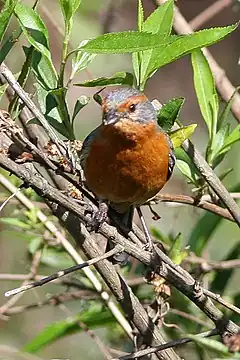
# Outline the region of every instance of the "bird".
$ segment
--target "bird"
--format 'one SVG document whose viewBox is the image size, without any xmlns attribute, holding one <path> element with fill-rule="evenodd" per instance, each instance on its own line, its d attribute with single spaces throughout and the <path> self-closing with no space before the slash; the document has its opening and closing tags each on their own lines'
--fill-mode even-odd
<svg viewBox="0 0 240 360">
<path fill-rule="evenodd" d="M 95 218 L 99 225 L 105 218 L 108 207 L 102 205 L 107 204 L 119 214 L 133 214 L 133 209 L 140 206 L 159 192 L 170 178 L 175 164 L 175 157 L 172 143 L 167 133 L 158 125 L 156 110 L 143 92 L 130 87 L 122 87 L 108 93 L 101 98 L 102 116 L 102 123 L 87 136 L 83 142 L 80 157 L 80 163 L 83 170 L 86 187 L 100 200 L 99 211 Z M 129 215 L 128 226 L 131 227 L 132 215 Z"/>
</svg>

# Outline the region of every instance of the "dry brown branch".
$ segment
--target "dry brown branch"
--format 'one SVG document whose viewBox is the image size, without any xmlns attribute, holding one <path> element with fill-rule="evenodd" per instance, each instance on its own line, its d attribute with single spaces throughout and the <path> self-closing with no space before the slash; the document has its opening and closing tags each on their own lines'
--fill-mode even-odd
<svg viewBox="0 0 240 360">
<path fill-rule="evenodd" d="M 227 102 L 229 100 L 236 90 L 236 89 L 232 84 L 226 75 L 224 70 L 219 66 L 217 62 L 211 54 L 209 50 L 204 49 L 204 53 L 207 58 L 215 80 L 217 89 L 223 100 Z M 189 34 L 193 32 L 193 30 L 189 24 L 185 19 L 177 7 L 175 5 L 174 27 L 175 31 L 179 34 Z M 237 92 L 234 97 L 234 100 L 231 106 L 232 112 L 236 119 L 240 122 L 240 96 Z M 153 0 L 156 5 L 158 6 L 164 3 L 167 0 Z"/>
</svg>

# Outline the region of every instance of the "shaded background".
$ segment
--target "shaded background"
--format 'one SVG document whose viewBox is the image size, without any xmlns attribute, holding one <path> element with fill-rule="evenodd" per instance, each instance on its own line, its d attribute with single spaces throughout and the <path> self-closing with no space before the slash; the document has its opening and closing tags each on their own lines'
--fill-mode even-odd
<svg viewBox="0 0 240 360">
<path fill-rule="evenodd" d="M 147 84 L 145 92 L 150 99 L 156 98 L 163 103 L 174 97 L 184 96 L 186 100 L 181 115 L 181 121 L 186 125 L 192 123 L 198 124 L 193 140 L 199 150 L 204 154 L 207 140 L 207 130 L 199 110 L 193 86 L 190 56 L 186 57 L 166 66 L 157 72 Z M 74 49 L 82 40 L 97 36 L 103 32 L 120 31 L 136 28 L 136 12 L 137 4 L 136 0 L 109 1 L 83 0 L 75 19 L 71 43 Z M 0 344 L 6 344 L 20 349 L 42 329 L 48 324 L 56 320 L 66 318 L 67 309 L 48 306 L 43 309 L 35 310 L 13 316 L 9 322 L 0 319 Z M 161 204 L 156 208 L 161 217 L 161 221 L 153 222 L 147 208 L 145 212 L 149 225 L 160 229 L 162 233 L 176 235 L 181 232 L 186 245 L 196 224 L 204 213 L 203 211 L 187 206 Z M 0 273 L 28 273 L 30 264 L 23 233 L 0 223 Z M 82 359 L 102 359 L 103 357 L 98 348 L 86 333 L 78 333 L 58 341 L 39 352 L 39 356 L 46 359 L 53 358 L 69 359 L 73 360 Z M 210 51 L 236 87 L 240 82 L 240 68 L 237 63 L 240 56 L 240 29 L 218 44 L 211 46 Z M 55 65 L 59 68 L 62 41 L 63 21 L 57 0 L 41 0 L 38 10 L 49 30 L 52 54 Z M 212 234 L 205 253 L 205 257 L 214 260 L 222 259 L 240 240 L 239 230 L 236 225 L 226 220 L 222 220 Z M 78 82 L 101 76 L 109 76 L 118 71 L 132 71 L 131 59 L 130 55 L 98 55 L 86 71 L 82 72 L 74 81 Z M 93 100 L 80 114 L 76 122 L 76 132 L 81 139 L 100 122 L 100 107 Z M 239 184 L 240 172 L 239 149 L 239 142 L 233 146 L 222 165 L 217 169 L 218 175 L 223 169 L 234 168 L 224 181 L 228 189 Z M 233 0 L 233 4 L 207 22 L 202 27 L 222 26 L 234 23 L 240 19 L 240 6 Z M 177 4 L 180 10 L 187 20 L 191 20 L 214 1 L 204 0 L 178 0 Z M 187 183 L 186 178 L 175 168 L 173 176 L 162 192 L 192 195 L 191 188 Z M 30 303 L 44 298 L 46 294 L 64 291 L 59 286 L 47 285 L 45 287 L 23 296 L 20 303 Z M 21 66 L 20 59 L 25 60 L 19 43 L 11 53 L 6 62 L 13 72 L 17 73 Z M 76 99 L 83 94 L 91 96 L 96 90 L 71 86 L 68 97 L 70 109 L 74 106 Z M 226 291 L 229 295 L 239 290 L 239 281 L 240 271 L 236 271 Z M 4 292 L 13 287 L 17 286 L 18 282 L 11 282 L 1 281 L 0 304 L 5 304 Z M 149 0 L 143 0 L 146 17 L 155 9 L 153 2 Z M 110 340 L 109 331 L 103 328 L 95 331 L 107 344 Z M 8 205 L 1 215 L 8 216 L 16 212 L 16 205 Z M 79 311 L 80 302 L 72 302 L 66 305 L 73 313 Z M 39 274 L 48 274 L 52 272 L 52 268 L 40 265 Z M 123 350 L 129 350 L 129 343 L 123 342 L 122 346 Z M 17 24 L 13 22 L 9 30 L 8 36 Z M 232 125 L 236 127 L 236 120 L 231 119 Z M 194 359 L 193 354 L 189 358 Z"/>
</svg>

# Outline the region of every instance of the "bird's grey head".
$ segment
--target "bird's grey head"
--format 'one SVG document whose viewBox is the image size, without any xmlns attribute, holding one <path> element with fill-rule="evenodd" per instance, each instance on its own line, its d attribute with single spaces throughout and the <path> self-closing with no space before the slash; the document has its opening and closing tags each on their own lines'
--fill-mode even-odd
<svg viewBox="0 0 240 360">
<path fill-rule="evenodd" d="M 143 93 L 135 89 L 129 87 L 125 87 L 113 91 L 109 93 L 104 97 L 102 101 L 103 115 L 103 124 L 105 125 L 116 124 L 120 121 L 129 120 L 134 122 L 138 122 L 144 124 L 157 120 L 156 111 L 151 103 Z"/>
</svg>

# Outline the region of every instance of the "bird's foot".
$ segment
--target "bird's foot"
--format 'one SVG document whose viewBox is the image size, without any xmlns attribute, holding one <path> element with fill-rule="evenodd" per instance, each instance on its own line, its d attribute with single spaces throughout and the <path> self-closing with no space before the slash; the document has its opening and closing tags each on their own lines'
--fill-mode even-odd
<svg viewBox="0 0 240 360">
<path fill-rule="evenodd" d="M 88 213 L 91 213 L 91 215 L 87 224 L 87 229 L 90 231 L 98 231 L 101 226 L 107 219 L 108 208 L 108 204 L 103 201 L 100 201 L 99 206 L 99 207 L 96 211 L 89 203 L 88 209 L 86 209 L 87 214 Z"/>
</svg>

